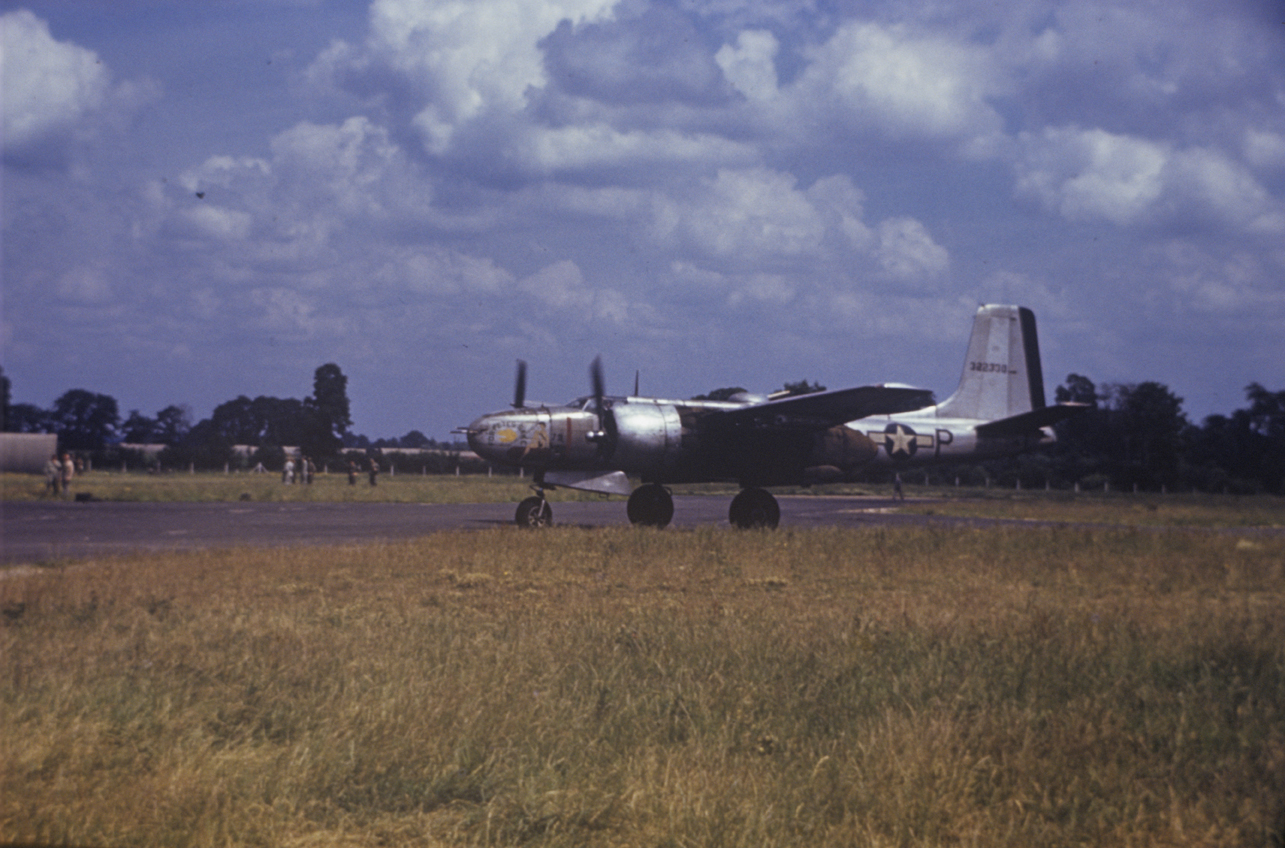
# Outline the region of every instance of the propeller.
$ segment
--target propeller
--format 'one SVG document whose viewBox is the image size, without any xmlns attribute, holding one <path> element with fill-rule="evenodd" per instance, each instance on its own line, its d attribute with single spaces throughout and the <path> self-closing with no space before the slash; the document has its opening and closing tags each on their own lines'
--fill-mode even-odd
<svg viewBox="0 0 1285 848">
<path fill-rule="evenodd" d="M 526 388 L 527 366 L 526 361 L 519 359 L 517 365 L 513 406 L 515 408 L 523 408 L 525 403 Z"/>
<path fill-rule="evenodd" d="M 588 435 L 589 441 L 600 441 L 606 438 L 604 401 L 605 389 L 601 356 L 597 356 L 593 361 L 590 367 L 590 375 L 594 401 L 598 422 L 597 431 Z"/>
</svg>

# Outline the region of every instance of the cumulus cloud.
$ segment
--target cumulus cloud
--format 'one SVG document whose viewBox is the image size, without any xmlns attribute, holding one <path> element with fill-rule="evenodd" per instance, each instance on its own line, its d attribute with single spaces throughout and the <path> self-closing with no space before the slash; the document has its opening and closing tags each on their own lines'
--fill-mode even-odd
<svg viewBox="0 0 1285 848">
<path fill-rule="evenodd" d="M 779 48 L 778 39 L 768 30 L 746 30 L 738 34 L 735 46 L 725 45 L 716 52 L 715 59 L 726 77 L 738 91 L 752 100 L 767 100 L 777 94 L 778 78 L 775 66 L 775 58 Z"/>
<path fill-rule="evenodd" d="M 1121 226 L 1137 220 L 1158 200 L 1163 188 L 1162 173 L 1169 155 L 1165 145 L 1110 133 L 1100 129 L 1084 130 L 1076 127 L 1046 128 L 1041 134 L 1023 134 L 1024 155 L 1017 165 L 1017 193 L 1037 199 L 1045 208 L 1072 220 L 1103 218 Z"/>
<path fill-rule="evenodd" d="M 643 167 L 659 163 L 681 163 L 685 165 L 748 163 L 758 158 L 757 152 L 746 144 L 708 133 L 690 133 L 672 129 L 622 131 L 602 123 L 551 128 L 533 127 L 514 136 L 519 145 L 514 151 L 514 157 L 531 173 L 546 174 L 566 169 L 575 170 L 606 167 Z"/>
<path fill-rule="evenodd" d="M 1094 128 L 1060 127 L 1021 136 L 1022 153 L 1016 165 L 1016 193 L 1037 200 L 1044 208 L 1073 221 L 1104 219 L 1120 226 L 1142 223 L 1206 220 L 1254 234 L 1285 233 L 1285 210 L 1246 168 L 1219 151 L 1201 147 L 1177 148 L 1170 142 L 1157 142 Z"/>
<path fill-rule="evenodd" d="M 764 168 L 721 169 L 715 178 L 702 181 L 690 196 L 659 201 L 654 210 L 653 231 L 658 241 L 679 244 L 700 260 L 731 270 L 766 264 L 814 267 L 819 264 L 881 271 L 884 276 L 903 281 L 922 281 L 940 276 L 949 266 L 948 250 L 935 242 L 924 224 L 910 217 L 897 216 L 872 225 L 864 221 L 863 194 L 844 174 L 821 178 L 804 190 L 792 175 Z M 747 285 L 760 292 L 785 290 L 777 277 L 757 276 Z"/>
<path fill-rule="evenodd" d="M 616 324 L 649 319 L 652 315 L 651 310 L 644 306 L 632 307 L 627 297 L 619 291 L 607 287 L 595 288 L 589 285 L 577 264 L 569 260 L 560 260 L 540 270 L 519 282 L 516 288 L 533 301 L 538 302 L 555 311 L 574 314 L 577 319 L 600 319 Z"/>
<path fill-rule="evenodd" d="M 894 277 L 902 281 L 913 282 L 925 282 L 944 273 L 948 269 L 949 259 L 947 250 L 934 242 L 931 236 L 922 223 L 910 218 L 899 217 L 882 221 L 878 228 L 879 244 L 877 254 L 880 264 Z"/>
<path fill-rule="evenodd" d="M 57 41 L 51 35 L 48 24 L 27 10 L 19 10 L 0 16 L 0 59 L 3 63 L 3 125 L 5 150 L 23 150 L 50 138 L 67 134 L 106 105 L 111 85 L 110 75 L 94 52 L 68 42 Z"/>
<path fill-rule="evenodd" d="M 991 58 L 987 50 L 947 36 L 917 33 L 902 25 L 886 26 L 871 22 L 851 21 L 842 25 L 826 43 L 807 52 L 809 63 L 790 94 L 797 99 L 796 108 L 842 122 L 852 131 L 896 138 L 918 137 L 954 139 L 974 145 L 1000 132 L 1002 121 L 986 99 L 1000 90 Z"/>
<path fill-rule="evenodd" d="M 376 286 L 382 291 L 409 291 L 417 295 L 450 296 L 465 292 L 495 293 L 512 289 L 514 282 L 513 275 L 488 258 L 473 256 L 438 245 L 431 245 L 420 248 L 406 248 L 390 250 L 382 259 L 372 278 Z"/>
<path fill-rule="evenodd" d="M 370 10 L 370 33 L 363 52 L 356 55 L 336 45 L 327 58 L 355 69 L 371 64 L 386 66 L 402 76 L 424 101 L 413 121 L 430 153 L 446 153 L 459 127 L 488 113 L 518 113 L 525 107 L 528 90 L 544 87 L 547 76 L 539 43 L 565 20 L 577 23 L 600 20 L 610 15 L 618 0 L 437 0 L 425 3 L 418 0 L 376 0 Z"/>
<path fill-rule="evenodd" d="M 1285 168 L 1285 135 L 1267 130 L 1260 130 L 1252 127 L 1246 129 L 1243 143 L 1245 159 L 1251 164 L 1258 167 L 1274 169 Z"/>
<path fill-rule="evenodd" d="M 93 50 L 53 38 L 48 23 L 25 9 L 0 15 L 0 62 L 3 66 L 2 85 L 3 151 L 6 159 L 34 157 L 38 160 L 59 161 L 70 145 L 94 139 L 103 128 L 121 129 L 126 119 L 159 96 L 159 85 L 148 79 L 114 82 L 108 68 Z"/>
</svg>

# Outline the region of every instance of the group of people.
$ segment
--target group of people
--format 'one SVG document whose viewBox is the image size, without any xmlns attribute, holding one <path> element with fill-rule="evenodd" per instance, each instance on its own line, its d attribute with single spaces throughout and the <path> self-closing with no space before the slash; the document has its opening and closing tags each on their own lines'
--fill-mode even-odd
<svg viewBox="0 0 1285 848">
<path fill-rule="evenodd" d="M 372 457 L 369 462 L 368 472 L 370 486 L 376 486 L 381 469 L 377 461 Z M 359 467 L 355 461 L 350 460 L 348 464 L 348 482 L 350 486 L 356 485 L 359 472 Z"/>
<path fill-rule="evenodd" d="M 55 452 L 50 458 L 45 467 L 46 485 L 46 492 L 55 496 L 69 494 L 72 481 L 77 471 L 76 462 L 69 453 L 64 453 L 61 458 Z"/>
<path fill-rule="evenodd" d="M 301 456 L 297 464 L 292 458 L 287 458 L 283 468 L 282 483 L 289 485 L 296 481 L 296 475 L 300 483 L 307 485 L 312 484 L 316 469 L 314 462 L 306 456 Z"/>
</svg>

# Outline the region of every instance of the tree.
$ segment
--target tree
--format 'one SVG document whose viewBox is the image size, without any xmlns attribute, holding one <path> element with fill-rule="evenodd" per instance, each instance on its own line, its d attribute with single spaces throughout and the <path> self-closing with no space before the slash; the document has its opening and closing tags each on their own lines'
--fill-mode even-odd
<svg viewBox="0 0 1285 848">
<path fill-rule="evenodd" d="M 1055 399 L 1057 403 L 1080 403 L 1092 406 L 1097 406 L 1097 398 L 1096 387 L 1091 379 L 1071 372 L 1067 377 L 1064 385 L 1058 387 L 1055 392 Z"/>
<path fill-rule="evenodd" d="M 132 444 L 148 444 L 155 442 L 157 430 L 157 424 L 156 420 L 143 415 L 136 409 L 131 411 L 121 428 L 121 442 Z"/>
<path fill-rule="evenodd" d="M 1152 381 L 1144 383 L 1112 386 L 1114 420 L 1118 435 L 1117 447 L 1123 449 L 1122 459 L 1135 483 L 1147 485 L 1175 485 L 1178 481 L 1179 463 L 1182 446 L 1181 437 L 1188 424 L 1182 409 L 1182 398 L 1175 396 L 1165 385 Z"/>
<path fill-rule="evenodd" d="M 32 404 L 24 403 L 10 405 L 7 413 L 6 424 L 6 431 L 21 433 L 45 433 L 56 432 L 49 411 L 40 408 Z"/>
<path fill-rule="evenodd" d="M 412 430 L 398 440 L 400 448 L 413 449 L 424 449 L 433 446 L 434 442 L 418 430 Z"/>
<path fill-rule="evenodd" d="M 344 439 L 351 425 L 350 404 L 346 394 L 347 378 L 336 363 L 328 363 L 317 368 L 314 374 L 314 394 L 305 401 L 306 412 L 304 424 L 304 433 L 300 443 L 308 455 L 320 458 L 334 456 L 344 444 Z"/>
<path fill-rule="evenodd" d="M 51 414 L 51 418 L 63 448 L 73 450 L 100 450 L 115 438 L 120 419 L 116 400 L 108 395 L 93 393 L 83 389 L 72 389 L 57 399 Z"/>
<path fill-rule="evenodd" d="M 155 437 L 158 442 L 173 446 L 180 443 L 191 429 L 190 410 L 184 405 L 170 405 L 157 412 Z"/>
<path fill-rule="evenodd" d="M 0 367 L 0 432 L 9 432 L 10 426 L 11 382 L 7 375 L 5 375 L 2 367 Z"/>
</svg>

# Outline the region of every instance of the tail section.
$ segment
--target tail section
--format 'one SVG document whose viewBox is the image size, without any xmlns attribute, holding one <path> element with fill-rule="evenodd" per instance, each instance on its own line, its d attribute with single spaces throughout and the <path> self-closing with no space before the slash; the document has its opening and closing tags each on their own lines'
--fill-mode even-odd
<svg viewBox="0 0 1285 848">
<path fill-rule="evenodd" d="M 993 420 L 1008 418 L 1044 408 L 1046 404 L 1034 314 L 1028 308 L 1006 305 L 983 305 L 978 309 L 961 380 L 957 390 L 938 406 L 938 415 L 942 417 Z"/>
</svg>

